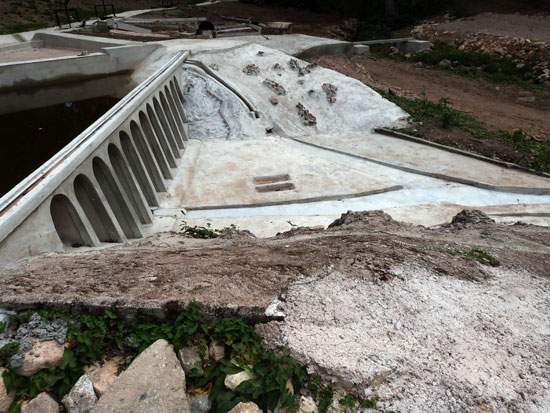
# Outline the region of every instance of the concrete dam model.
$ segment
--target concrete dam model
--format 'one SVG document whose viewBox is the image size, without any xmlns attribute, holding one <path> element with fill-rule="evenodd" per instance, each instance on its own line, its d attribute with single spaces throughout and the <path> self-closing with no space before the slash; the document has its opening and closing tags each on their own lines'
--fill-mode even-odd
<svg viewBox="0 0 550 413">
<path fill-rule="evenodd" d="M 120 100 L 111 108 L 0 199 L 0 268 L 9 268 L 30 257 L 53 252 L 76 252 L 122 243 L 164 231 L 178 231 L 183 219 L 190 225 L 238 226 L 260 236 L 272 236 L 294 225 L 325 226 L 346 210 L 383 209 L 399 220 L 427 225 L 441 224 L 465 207 L 477 207 L 501 222 L 521 220 L 545 225 L 549 224 L 550 182 L 548 177 L 510 165 L 400 135 L 387 129 L 406 122 L 407 114 L 359 81 L 293 57 L 341 46 L 329 40 L 297 35 L 272 36 L 273 41 L 261 36 L 244 36 L 234 39 L 175 40 L 144 43 L 98 39 L 70 34 L 38 33 L 25 44 L 10 47 L 17 52 L 29 47 L 55 49 L 61 56 L 0 63 L 0 115 L 108 95 Z"/>
</svg>

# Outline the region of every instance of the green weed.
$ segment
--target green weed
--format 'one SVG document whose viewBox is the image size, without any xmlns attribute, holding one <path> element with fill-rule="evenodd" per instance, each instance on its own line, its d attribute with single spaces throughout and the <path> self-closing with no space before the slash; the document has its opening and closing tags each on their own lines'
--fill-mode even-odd
<svg viewBox="0 0 550 413">
<path fill-rule="evenodd" d="M 189 226 L 186 221 L 182 221 L 181 230 L 183 234 L 188 235 L 194 238 L 205 239 L 217 238 L 223 233 L 228 230 L 237 228 L 233 223 L 228 227 L 221 229 L 216 229 L 212 228 L 210 223 L 207 223 L 206 226 Z"/>
<path fill-rule="evenodd" d="M 333 388 L 324 386 L 317 376 L 308 375 L 306 368 L 286 355 L 277 355 L 263 348 L 260 336 L 255 332 L 254 327 L 241 318 L 231 317 L 209 322 L 198 314 L 199 304 L 195 302 L 190 304 L 173 322 L 153 323 L 142 321 L 128 322 L 109 311 L 99 314 L 81 314 L 71 317 L 63 313 L 40 311 L 40 315 L 47 321 L 60 316 L 69 321 L 68 337 L 69 345 L 65 350 L 60 366 L 44 370 L 30 377 L 19 376 L 11 368 L 2 373 L 7 390 L 16 389 L 17 398 L 12 406 L 14 412 L 20 405 L 17 401 L 29 399 L 46 390 L 59 400 L 68 392 L 84 371 L 84 367 L 104 358 L 106 354 L 117 354 L 134 357 L 158 339 L 164 339 L 173 344 L 176 349 L 189 345 L 198 345 L 204 358 L 209 343 L 222 343 L 232 351 L 230 357 L 217 362 L 205 358 L 201 366 L 193 369 L 187 376 L 188 384 L 209 393 L 214 413 L 225 413 L 241 401 L 253 401 L 265 411 L 274 410 L 279 401 L 282 408 L 288 407 L 293 411 L 297 398 L 287 390 L 286 384 L 289 379 L 297 392 L 306 384 L 318 402 L 321 412 L 325 412 L 332 402 Z M 252 371 L 255 375 L 254 379 L 241 383 L 234 393 L 224 386 L 225 376 L 245 369 Z M 24 322 L 30 314 L 24 314 L 13 322 Z M 10 348 L 10 354 L 17 350 Z"/>
<path fill-rule="evenodd" d="M 456 128 L 465 132 L 476 138 L 493 140 L 502 142 L 515 149 L 529 154 L 517 164 L 542 172 L 550 172 L 550 141 L 539 142 L 533 139 L 524 131 L 519 129 L 511 133 L 506 131 L 488 129 L 484 123 L 467 114 L 452 108 L 452 102 L 445 98 L 440 99 L 437 103 L 430 101 L 424 96 L 412 99 L 378 90 L 381 95 L 399 106 L 410 114 L 410 120 L 414 122 L 432 123 L 445 128 Z M 439 143 L 446 144 L 443 140 Z"/>
<path fill-rule="evenodd" d="M 433 248 L 427 248 L 437 251 L 449 254 L 455 256 L 462 256 L 469 260 L 473 260 L 477 261 L 483 265 L 491 266 L 496 267 L 500 266 L 500 261 L 491 255 L 486 251 L 478 247 L 473 247 L 468 251 L 464 251 L 457 248 L 445 248 L 447 249 L 437 247 Z"/>
</svg>

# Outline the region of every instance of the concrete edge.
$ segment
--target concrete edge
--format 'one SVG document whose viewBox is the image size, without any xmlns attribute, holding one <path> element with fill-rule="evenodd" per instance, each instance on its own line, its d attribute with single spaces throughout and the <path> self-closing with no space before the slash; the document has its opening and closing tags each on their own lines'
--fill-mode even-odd
<svg viewBox="0 0 550 413">
<path fill-rule="evenodd" d="M 337 43 L 324 44 L 310 47 L 292 55 L 295 57 L 303 60 L 317 58 L 323 56 L 346 55 L 348 56 L 354 54 L 354 44 L 349 42 L 343 42 Z"/>
<path fill-rule="evenodd" d="M 350 194 L 335 195 L 331 195 L 307 198 L 285 201 L 277 201 L 261 203 L 247 204 L 236 204 L 224 205 L 208 206 L 188 207 L 184 207 L 185 210 L 190 211 L 210 210 L 227 209 L 254 208 L 270 206 L 288 205 L 308 203 L 346 199 L 357 198 L 395 191 L 403 189 L 403 186 L 399 185 L 392 186 L 373 190 Z"/>
<path fill-rule="evenodd" d="M 364 160 L 378 164 L 395 169 L 401 170 L 407 172 L 456 183 L 477 187 L 483 189 L 499 192 L 534 195 L 550 195 L 550 188 L 533 188 L 525 187 L 503 186 L 498 186 L 470 180 L 443 174 L 436 173 L 419 170 L 412 168 L 397 165 L 351 153 L 300 140 L 297 138 L 290 138 L 297 142 L 321 149 Z"/>
<path fill-rule="evenodd" d="M 84 297 L 66 297 L 60 296 L 58 300 L 54 299 L 39 299 L 35 301 L 23 298 L 17 295 L 0 297 L 0 308 L 16 311 L 20 311 L 44 309 L 52 310 L 74 314 L 85 312 L 96 314 L 108 310 L 119 316 L 129 320 L 142 319 L 160 321 L 176 318 L 193 300 L 176 300 L 172 299 L 136 302 L 130 299 L 121 300 L 105 297 L 100 300 L 88 299 Z M 198 310 L 199 315 L 209 320 L 227 317 L 241 317 L 254 324 L 267 322 L 282 319 L 279 317 L 271 317 L 264 314 L 270 303 L 266 303 L 265 307 L 259 305 L 241 306 L 230 303 L 203 303 L 199 302 L 200 306 Z"/>
<path fill-rule="evenodd" d="M 440 144 L 424 139 L 385 128 L 375 128 L 374 132 L 385 135 L 433 147 L 444 150 L 448 152 L 459 154 L 494 164 L 511 169 L 515 169 L 532 174 L 545 177 L 550 179 L 550 174 L 541 172 L 504 161 L 494 159 L 467 151 Z"/>
</svg>

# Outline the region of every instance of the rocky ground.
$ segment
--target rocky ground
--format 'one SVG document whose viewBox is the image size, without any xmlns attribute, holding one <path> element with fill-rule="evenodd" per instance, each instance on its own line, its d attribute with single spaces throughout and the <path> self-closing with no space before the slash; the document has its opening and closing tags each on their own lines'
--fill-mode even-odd
<svg viewBox="0 0 550 413">
<path fill-rule="evenodd" d="M 550 16 L 543 15 L 533 16 L 514 14 L 483 13 L 478 15 L 453 21 L 436 22 L 432 21 L 414 28 L 412 34 L 416 38 L 448 43 L 456 47 L 460 50 L 470 50 L 490 53 L 498 56 L 511 58 L 518 64 L 530 64 L 539 75 L 537 81 L 544 82 L 550 80 Z"/>
<path fill-rule="evenodd" d="M 397 222 L 381 212 L 348 213 L 325 230 L 300 228 L 266 240 L 237 233 L 224 239 L 196 240 L 169 233 L 129 245 L 81 254 L 59 255 L 38 258 L 4 276 L 0 284 L 0 307 L 20 308 L 34 305 L 83 310 L 104 308 L 132 315 L 138 307 L 151 314 L 171 313 L 194 299 L 202 303 L 207 316 L 243 315 L 254 322 L 268 349 L 289 351 L 291 356 L 336 386 L 339 395 L 351 394 L 358 398 L 379 397 L 378 407 L 384 411 L 414 412 L 421 411 L 515 411 L 544 412 L 550 410 L 549 339 L 550 247 L 549 228 L 520 224 L 509 226 L 495 223 L 480 212 L 461 212 L 450 224 L 428 229 Z M 337 402 L 332 409 L 343 409 Z"/>
</svg>

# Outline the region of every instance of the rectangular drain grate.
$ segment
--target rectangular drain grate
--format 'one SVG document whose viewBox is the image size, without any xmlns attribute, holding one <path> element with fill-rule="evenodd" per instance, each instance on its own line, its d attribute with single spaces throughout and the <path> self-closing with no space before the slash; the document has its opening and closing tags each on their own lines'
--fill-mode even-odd
<svg viewBox="0 0 550 413">
<path fill-rule="evenodd" d="M 253 178 L 254 183 L 256 191 L 261 193 L 291 190 L 295 189 L 295 185 L 291 182 L 291 178 L 289 174 L 279 174 L 281 175 L 263 176 L 258 176 Z"/>
</svg>

